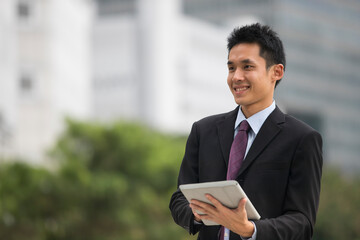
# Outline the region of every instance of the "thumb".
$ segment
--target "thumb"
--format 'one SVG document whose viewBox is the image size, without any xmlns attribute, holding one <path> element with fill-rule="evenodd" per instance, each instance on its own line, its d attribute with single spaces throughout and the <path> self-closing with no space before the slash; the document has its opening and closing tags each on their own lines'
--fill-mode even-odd
<svg viewBox="0 0 360 240">
<path fill-rule="evenodd" d="M 242 209 L 240 210 L 245 209 L 246 201 L 247 203 L 247 198 L 243 198 L 239 201 L 238 208 L 238 209 Z"/>
</svg>

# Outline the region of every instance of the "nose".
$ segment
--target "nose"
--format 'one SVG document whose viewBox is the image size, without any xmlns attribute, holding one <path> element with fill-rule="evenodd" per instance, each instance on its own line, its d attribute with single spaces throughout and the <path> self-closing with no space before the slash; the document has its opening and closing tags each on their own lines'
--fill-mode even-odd
<svg viewBox="0 0 360 240">
<path fill-rule="evenodd" d="M 245 80 L 244 79 L 244 74 L 242 70 L 238 68 L 237 67 L 236 71 L 235 71 L 233 76 L 232 79 L 234 82 L 241 81 Z"/>
</svg>

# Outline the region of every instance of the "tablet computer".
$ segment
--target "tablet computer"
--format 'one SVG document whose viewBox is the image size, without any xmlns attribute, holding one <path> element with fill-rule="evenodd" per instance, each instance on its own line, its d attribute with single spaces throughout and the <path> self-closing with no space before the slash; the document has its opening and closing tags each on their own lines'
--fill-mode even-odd
<svg viewBox="0 0 360 240">
<path fill-rule="evenodd" d="M 189 202 L 193 199 L 199 200 L 211 204 L 211 203 L 205 196 L 205 194 L 210 194 L 218 200 L 225 206 L 229 208 L 237 208 L 239 201 L 243 198 L 247 198 L 247 201 L 245 207 L 249 219 L 256 220 L 260 219 L 260 216 L 255 208 L 247 197 L 245 193 L 237 181 L 233 180 L 229 180 L 227 181 L 223 181 L 200 183 L 179 185 L 181 191 Z M 218 223 L 211 221 L 207 220 L 203 220 L 204 225 L 219 225 Z M 201 214 L 201 212 L 198 213 Z"/>
</svg>

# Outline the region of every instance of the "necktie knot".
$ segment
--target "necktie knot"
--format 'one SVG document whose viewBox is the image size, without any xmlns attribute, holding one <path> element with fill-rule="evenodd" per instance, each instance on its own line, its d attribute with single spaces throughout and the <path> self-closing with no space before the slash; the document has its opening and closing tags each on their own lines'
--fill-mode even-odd
<svg viewBox="0 0 360 240">
<path fill-rule="evenodd" d="M 250 130 L 250 126 L 248 122 L 245 120 L 244 120 L 240 123 L 239 130 L 239 131 L 243 131 L 248 132 Z"/>
</svg>

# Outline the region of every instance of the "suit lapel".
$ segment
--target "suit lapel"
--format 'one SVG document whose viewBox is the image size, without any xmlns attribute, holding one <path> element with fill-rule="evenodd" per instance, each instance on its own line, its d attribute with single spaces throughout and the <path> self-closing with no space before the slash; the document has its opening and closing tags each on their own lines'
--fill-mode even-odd
<svg viewBox="0 0 360 240">
<path fill-rule="evenodd" d="M 281 128 L 280 124 L 284 123 L 285 119 L 285 117 L 278 107 L 275 108 L 275 109 L 269 116 L 266 120 L 255 138 L 254 142 L 250 148 L 248 153 L 240 169 L 238 176 L 245 171 L 262 151 L 276 136 L 281 130 Z"/>
<path fill-rule="evenodd" d="M 228 163 L 231 146 L 234 138 L 234 128 L 235 122 L 239 108 L 238 106 L 236 109 L 230 112 L 221 120 L 217 123 L 217 125 L 219 140 L 221 147 L 222 153 L 227 166 Z"/>
</svg>

